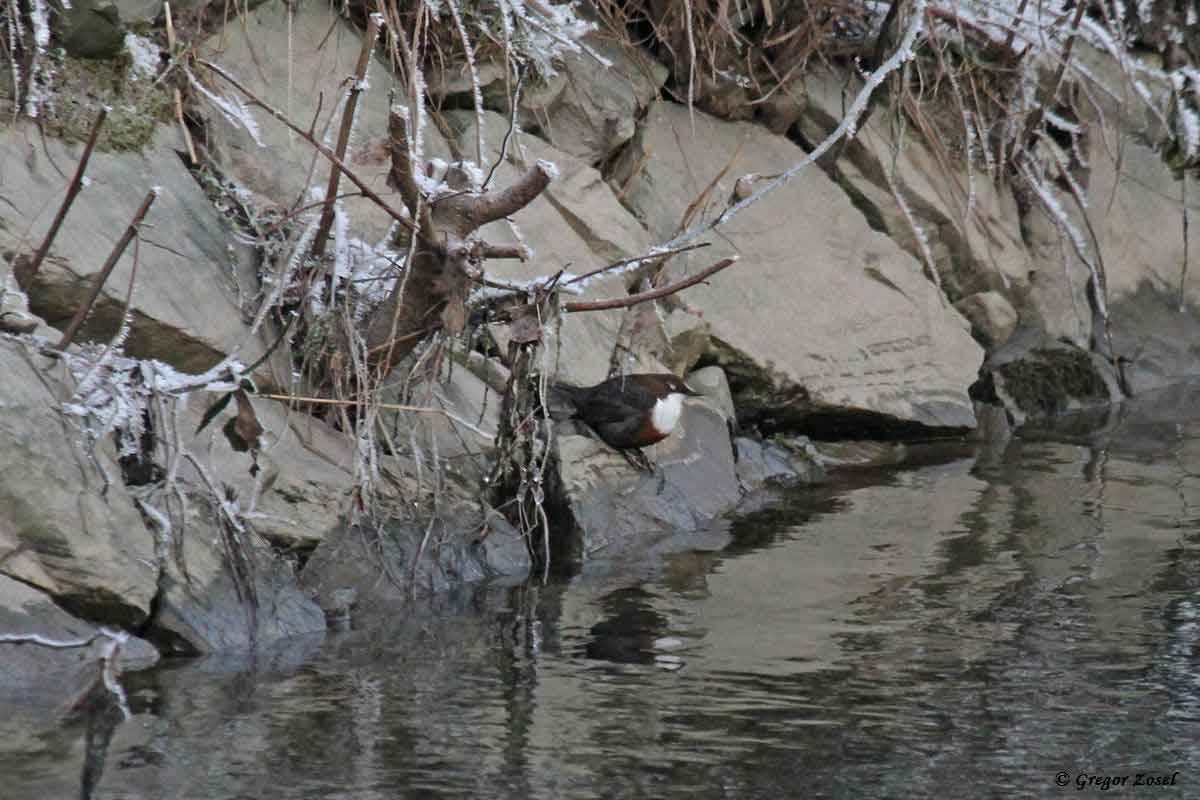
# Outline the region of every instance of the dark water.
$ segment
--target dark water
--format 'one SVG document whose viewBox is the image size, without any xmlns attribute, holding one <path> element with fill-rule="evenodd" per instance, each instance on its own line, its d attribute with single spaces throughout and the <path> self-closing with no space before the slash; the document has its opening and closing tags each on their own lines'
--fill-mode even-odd
<svg viewBox="0 0 1200 800">
<path fill-rule="evenodd" d="M 786 496 L 779 505 L 717 528 L 640 566 L 600 569 L 559 585 L 497 589 L 448 600 L 441 611 L 400 613 L 386 631 L 355 631 L 262 656 L 254 663 L 195 661 L 127 677 L 135 717 L 115 731 L 96 798 L 332 798 L 461 797 L 506 798 L 1052 797 L 1078 793 L 1079 781 L 1127 778 L 1127 785 L 1090 784 L 1088 792 L 1200 798 L 1200 428 L 1197 395 L 1177 392 L 1113 414 L 1101 432 L 1077 437 L 1067 430 L 963 459 L 905 470 L 859 474 Z M 83 748 L 80 731 L 62 730 L 31 744 L 17 784 L 0 785 L 0 798 L 77 797 Z M 1139 773 L 1174 778 L 1174 787 L 1133 787 Z"/>
</svg>

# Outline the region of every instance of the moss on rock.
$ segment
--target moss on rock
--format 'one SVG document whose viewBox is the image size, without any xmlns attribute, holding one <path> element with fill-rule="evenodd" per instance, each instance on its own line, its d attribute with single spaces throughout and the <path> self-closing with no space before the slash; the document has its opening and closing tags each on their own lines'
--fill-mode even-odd
<svg viewBox="0 0 1200 800">
<path fill-rule="evenodd" d="M 1076 349 L 1041 349 L 1032 350 L 1029 357 L 1012 361 L 997 367 L 995 371 L 1002 378 L 1005 391 L 1019 408 L 1027 414 L 1037 416 L 1051 416 L 1069 410 L 1072 401 L 1086 401 L 1107 402 L 1109 398 L 1108 388 L 1088 352 Z"/>
<path fill-rule="evenodd" d="M 85 142 L 101 107 L 107 106 L 110 110 L 97 142 L 97 148 L 104 151 L 138 151 L 150 142 L 157 124 L 171 121 L 173 100 L 170 87 L 164 84 L 155 86 L 152 78 L 133 74 L 126 57 L 107 60 L 76 59 L 59 52 L 53 58 L 53 64 L 48 71 L 52 77 L 50 89 L 53 101 L 42 108 L 40 117 L 42 128 L 46 135 L 74 142 Z"/>
</svg>

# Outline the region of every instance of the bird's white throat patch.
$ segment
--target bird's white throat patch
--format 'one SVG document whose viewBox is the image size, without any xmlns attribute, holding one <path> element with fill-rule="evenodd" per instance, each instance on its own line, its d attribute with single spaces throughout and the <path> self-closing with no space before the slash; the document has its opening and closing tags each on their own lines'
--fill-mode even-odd
<svg viewBox="0 0 1200 800">
<path fill-rule="evenodd" d="M 682 406 L 685 395 L 680 393 L 670 393 L 666 397 L 658 399 L 653 407 L 651 421 L 654 427 L 663 434 L 668 434 L 673 431 L 681 415 Z"/>
</svg>

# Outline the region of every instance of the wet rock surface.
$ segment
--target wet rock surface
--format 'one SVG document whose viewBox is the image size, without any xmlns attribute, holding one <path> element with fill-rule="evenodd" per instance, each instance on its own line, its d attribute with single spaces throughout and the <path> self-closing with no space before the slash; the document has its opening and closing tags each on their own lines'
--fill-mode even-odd
<svg viewBox="0 0 1200 800">
<path fill-rule="evenodd" d="M 775 482 L 786 484 L 808 484 L 818 482 L 824 478 L 826 471 L 815 457 L 816 451 L 806 452 L 771 442 L 763 442 L 739 435 L 734 442 L 737 456 L 736 471 L 739 482 L 744 490 L 751 491 Z"/>
<path fill-rule="evenodd" d="M 350 527 L 326 538 L 308 560 L 300 577 L 302 586 L 331 617 L 345 616 L 353 627 L 376 625 L 395 613 L 395 609 L 419 597 L 425 599 L 444 594 L 460 586 L 486 581 L 521 581 L 528 575 L 532 563 L 525 539 L 498 513 L 463 504 L 441 519 L 426 525 L 395 521 L 379 527 Z"/>
<path fill-rule="evenodd" d="M 653 472 L 638 471 L 622 455 L 591 435 L 559 433 L 555 442 L 559 472 L 558 505 L 551 503 L 552 518 L 563 525 L 554 544 L 558 557 L 577 563 L 595 559 L 614 558 L 648 545 L 654 534 L 697 530 L 738 503 L 740 492 L 728 428 L 722 414 L 704 401 L 688 400 L 676 431 L 668 438 L 644 451 L 654 466 Z"/>
<path fill-rule="evenodd" d="M 1116 371 L 1111 363 L 1097 354 L 1064 342 L 1053 340 L 1038 332 L 1026 330 L 1018 333 L 1002 348 L 991 355 L 983 370 L 983 377 L 974 390 L 982 400 L 1001 402 L 1017 427 L 1032 419 L 1045 418 L 1097 407 L 1105 407 L 1123 398 Z"/>
<path fill-rule="evenodd" d="M 254 534 L 224 530 L 199 515 L 183 540 L 179 558 L 165 563 L 153 616 L 145 634 L 166 653 L 180 655 L 251 650 L 277 640 L 325 631 L 325 618 L 319 606 L 298 587 L 293 563 L 281 559 Z"/>
<path fill-rule="evenodd" d="M 1200 342 L 1200 309 L 1190 297 L 1181 308 L 1178 293 L 1158 288 L 1146 281 L 1138 289 L 1112 304 L 1111 311 L 1113 349 L 1121 360 L 1121 367 L 1129 392 L 1134 396 L 1189 380 L 1200 373 L 1200 350 L 1195 343 Z"/>
</svg>

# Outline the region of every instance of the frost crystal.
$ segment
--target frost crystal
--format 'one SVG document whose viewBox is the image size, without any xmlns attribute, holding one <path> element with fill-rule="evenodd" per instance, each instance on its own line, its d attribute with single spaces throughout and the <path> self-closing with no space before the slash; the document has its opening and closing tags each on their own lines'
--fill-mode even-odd
<svg viewBox="0 0 1200 800">
<path fill-rule="evenodd" d="M 130 72 L 134 78 L 143 77 L 154 77 L 158 69 L 160 51 L 152 41 L 132 33 L 126 33 L 124 40 L 124 46 L 130 57 Z"/>
<path fill-rule="evenodd" d="M 50 40 L 50 29 L 48 11 L 43 0 L 31 0 L 28 13 L 33 32 L 33 50 L 29 58 L 29 79 L 25 107 L 25 113 L 32 118 L 36 118 L 45 104 L 49 102 L 50 96 L 45 87 L 50 81 L 50 76 L 46 72 L 42 59 Z M 13 63 L 14 77 L 17 72 L 15 59 Z"/>
<path fill-rule="evenodd" d="M 256 144 L 260 147 L 266 147 L 260 137 L 258 125 L 249 108 L 237 97 L 229 98 L 220 96 L 205 88 L 189 70 L 187 75 L 190 82 L 226 119 L 231 125 L 244 128 Z"/>
</svg>

